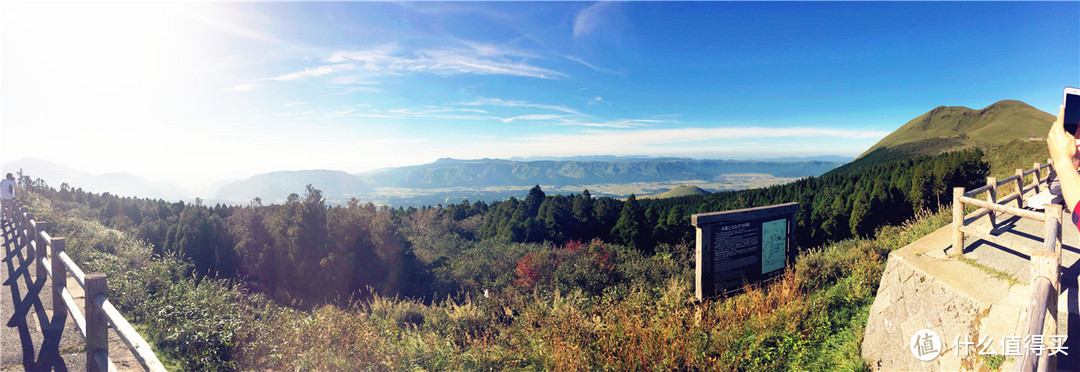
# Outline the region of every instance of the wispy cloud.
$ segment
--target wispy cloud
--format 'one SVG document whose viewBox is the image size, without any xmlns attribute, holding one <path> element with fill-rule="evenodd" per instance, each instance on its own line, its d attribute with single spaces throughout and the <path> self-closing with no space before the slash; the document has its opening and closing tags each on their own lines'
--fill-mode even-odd
<svg viewBox="0 0 1080 372">
<path fill-rule="evenodd" d="M 369 86 L 351 86 L 342 91 L 335 93 L 335 95 L 343 95 L 360 92 L 373 93 L 378 93 L 382 91 L 377 88 Z"/>
<path fill-rule="evenodd" d="M 349 105 L 340 107 L 339 109 L 333 112 L 333 114 L 338 115 L 345 115 L 353 113 L 360 109 L 367 108 L 371 106 L 368 104 L 356 104 L 354 105 Z"/>
<path fill-rule="evenodd" d="M 721 153 L 740 151 L 771 151 L 775 153 L 830 153 L 860 151 L 866 147 L 865 141 L 871 141 L 885 136 L 889 132 L 870 130 L 854 130 L 808 127 L 784 128 L 740 127 L 723 128 L 684 128 L 662 129 L 592 129 L 577 133 L 561 134 L 543 134 L 484 143 L 485 152 L 500 156 L 579 155 L 584 153 L 621 155 L 646 153 L 663 154 Z M 785 139 L 798 144 L 775 149 L 774 141 L 765 141 L 764 139 Z"/>
<path fill-rule="evenodd" d="M 595 71 L 607 74 L 623 75 L 621 73 L 605 68 L 596 65 L 588 62 L 581 58 L 573 56 L 567 55 L 560 55 L 566 59 L 578 63 L 587 67 Z"/>
<path fill-rule="evenodd" d="M 345 50 L 334 52 L 326 62 L 350 64 L 359 71 L 379 75 L 400 75 L 420 73 L 429 73 L 439 75 L 471 74 L 478 75 L 503 75 L 550 79 L 567 78 L 567 74 L 528 63 L 526 59 L 536 56 L 519 50 L 492 45 L 472 42 L 463 42 L 465 47 L 451 47 L 409 50 L 394 43 L 387 44 L 374 48 L 358 50 Z"/>
<path fill-rule="evenodd" d="M 571 137 L 610 137 L 617 140 L 625 140 L 629 142 L 654 144 L 687 142 L 722 139 L 726 140 L 756 138 L 782 138 L 789 137 L 804 138 L 825 137 L 855 139 L 863 139 L 884 137 L 889 131 L 871 130 L 855 130 L 809 127 L 777 128 L 755 127 L 727 127 L 725 128 L 683 128 L 661 129 L 648 129 L 633 131 L 619 131 L 603 130 L 589 131 L 582 135 L 551 135 L 546 138 L 562 140 Z"/>
<path fill-rule="evenodd" d="M 344 107 L 334 114 L 344 114 L 356 117 L 373 118 L 408 119 L 439 119 L 472 120 L 489 121 L 504 120 L 504 118 L 488 114 L 483 110 L 453 107 L 434 107 L 412 108 L 378 109 L 371 108 L 367 105 L 362 106 L 354 106 Z M 360 110 L 365 107 L 368 110 Z"/>
<path fill-rule="evenodd" d="M 517 100 L 504 100 L 497 98 L 482 98 L 472 101 L 458 103 L 458 105 L 471 106 L 489 106 L 512 107 L 517 107 L 536 108 L 548 110 L 564 112 L 565 113 L 583 116 L 587 116 L 579 111 L 562 105 L 556 105 L 540 104 Z"/>
<path fill-rule="evenodd" d="M 269 80 L 280 81 L 294 81 L 306 79 L 312 77 L 317 77 L 352 69 L 356 66 L 349 64 L 337 64 L 335 65 L 329 65 L 312 68 L 305 68 L 304 70 L 296 72 L 284 74 L 276 77 L 269 78 Z"/>
<path fill-rule="evenodd" d="M 570 76 L 562 72 L 538 66 L 528 61 L 540 57 L 532 53 L 518 49 L 457 39 L 457 46 L 412 49 L 403 47 L 396 43 L 390 43 L 366 49 L 340 50 L 334 52 L 324 60 L 327 64 L 305 68 L 301 70 L 263 79 L 257 79 L 230 89 L 228 91 L 248 91 L 260 86 L 256 83 L 268 81 L 291 82 L 307 80 L 313 78 L 327 78 L 330 84 L 352 86 L 336 94 L 341 95 L 357 92 L 379 92 L 380 90 L 370 86 L 377 83 L 371 80 L 381 77 L 411 75 L 424 73 L 444 76 L 457 75 L 498 75 L 548 79 L 562 79 Z"/>
<path fill-rule="evenodd" d="M 608 121 L 602 122 L 570 120 L 563 120 L 558 124 L 570 126 L 578 126 L 594 128 L 633 128 L 642 127 L 650 124 L 667 123 L 673 123 L 678 121 L 668 120 L 644 119 L 621 119 L 619 120 Z"/>
<path fill-rule="evenodd" d="M 577 38 L 587 34 L 600 27 L 605 21 L 606 11 L 616 3 L 610 2 L 597 2 L 578 12 L 575 18 L 573 29 L 573 36 Z"/>
<path fill-rule="evenodd" d="M 306 105 L 309 103 L 307 102 L 290 102 L 283 104 L 282 107 L 293 107 L 297 106 Z"/>
<path fill-rule="evenodd" d="M 520 120 L 530 120 L 534 121 L 553 120 L 562 119 L 566 117 L 566 115 L 548 114 L 533 114 L 529 115 L 523 115 L 501 119 L 504 123 L 509 122 Z"/>
</svg>

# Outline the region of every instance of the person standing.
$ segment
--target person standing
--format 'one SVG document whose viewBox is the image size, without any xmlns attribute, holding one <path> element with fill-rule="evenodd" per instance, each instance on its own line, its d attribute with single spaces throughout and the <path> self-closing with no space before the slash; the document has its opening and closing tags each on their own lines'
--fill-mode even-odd
<svg viewBox="0 0 1080 372">
<path fill-rule="evenodd" d="M 1061 192 L 1067 207 L 1071 209 L 1073 222 L 1080 230 L 1080 214 L 1077 210 L 1080 206 L 1080 176 L 1077 171 L 1080 167 L 1080 154 L 1078 150 L 1076 134 L 1066 133 L 1064 129 L 1064 104 L 1059 109 L 1058 117 L 1052 125 L 1047 136 L 1047 144 L 1050 157 L 1053 161 L 1053 167 L 1059 179 Z"/>
<path fill-rule="evenodd" d="M 5 178 L 0 183 L 0 203 L 4 204 L 0 208 L 2 208 L 4 217 L 7 217 L 9 213 L 8 209 L 13 208 L 13 201 L 15 197 L 15 189 L 16 185 L 15 178 L 12 173 L 7 173 Z"/>
</svg>

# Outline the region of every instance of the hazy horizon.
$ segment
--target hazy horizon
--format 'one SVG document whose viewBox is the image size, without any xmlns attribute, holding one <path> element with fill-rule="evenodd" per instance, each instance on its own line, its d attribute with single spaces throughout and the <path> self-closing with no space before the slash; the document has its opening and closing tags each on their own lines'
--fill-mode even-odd
<svg viewBox="0 0 1080 372">
<path fill-rule="evenodd" d="M 355 173 L 381 168 L 429 163 L 444 157 L 468 159 L 542 156 L 633 155 L 739 159 L 834 155 L 854 157 L 909 120 L 939 105 L 981 108 L 1004 99 L 1020 100 L 1054 114 L 1064 85 L 1080 86 L 1080 3 L 1044 3 L 772 3 L 119 3 L 0 3 L 3 36 L 0 164 L 24 158 L 40 158 L 94 174 L 120 172 L 200 190 L 222 182 L 277 170 L 332 169 Z"/>
<path fill-rule="evenodd" d="M 174 183 L 130 172 L 109 172 L 97 173 L 69 166 L 69 165 L 42 158 L 23 158 L 0 164 L 0 174 L 9 173 L 16 173 L 22 170 L 33 179 L 43 178 L 51 187 L 58 187 L 62 183 L 68 183 L 74 188 L 84 188 L 89 185 L 78 184 L 79 179 L 65 179 L 49 174 L 43 176 L 32 167 L 22 169 L 18 163 L 25 162 L 35 163 L 41 161 L 49 163 L 62 169 L 66 167 L 69 172 L 81 173 L 86 177 L 93 178 L 98 189 L 90 189 L 86 191 L 116 193 L 117 182 L 124 183 L 126 179 L 108 183 L 107 185 L 100 184 L 106 176 L 127 175 L 138 177 L 159 188 L 165 199 L 175 199 L 192 200 L 197 197 L 203 199 L 212 198 L 221 187 L 230 183 L 245 180 L 265 173 L 320 170 L 343 171 L 351 174 L 360 175 L 396 167 L 379 168 L 360 172 L 351 172 L 339 169 L 314 168 L 302 169 L 281 169 L 258 173 L 240 175 L 234 178 L 212 179 L 203 179 L 203 183 L 191 185 Z M 697 160 L 775 161 L 780 162 L 822 158 L 826 161 L 843 162 L 849 161 L 854 158 L 835 155 L 820 155 L 822 156 L 775 158 L 690 158 Z M 538 156 L 527 158 L 491 159 L 524 162 L 554 159 L 566 160 L 578 158 L 586 158 L 595 156 L 579 156 L 557 157 Z M 634 158 L 661 158 L 644 155 L 630 155 L 626 156 L 614 156 L 619 160 Z M 151 195 L 138 195 L 130 193 L 121 196 L 156 197 Z M 430 162 L 421 164 L 407 164 L 402 167 L 422 165 L 434 163 Z M 453 159 L 457 160 L 485 160 L 483 159 Z M 612 155 L 598 155 L 594 157 L 606 157 Z"/>
</svg>

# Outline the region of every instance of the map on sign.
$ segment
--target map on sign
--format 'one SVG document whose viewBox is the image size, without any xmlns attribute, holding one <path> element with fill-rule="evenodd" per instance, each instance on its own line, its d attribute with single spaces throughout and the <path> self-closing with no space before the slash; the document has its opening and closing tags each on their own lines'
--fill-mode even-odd
<svg viewBox="0 0 1080 372">
<path fill-rule="evenodd" d="M 785 264 L 787 243 L 787 219 L 779 219 L 777 220 L 763 222 L 761 234 L 762 241 L 761 250 L 762 254 L 761 269 L 762 274 L 771 272 L 783 268 Z"/>
</svg>

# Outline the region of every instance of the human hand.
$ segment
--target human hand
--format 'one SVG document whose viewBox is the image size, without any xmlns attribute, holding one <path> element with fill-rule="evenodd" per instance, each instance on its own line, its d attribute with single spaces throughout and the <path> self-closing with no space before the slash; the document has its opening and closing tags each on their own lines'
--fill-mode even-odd
<svg viewBox="0 0 1080 372">
<path fill-rule="evenodd" d="M 1050 158 L 1054 161 L 1054 166 L 1058 173 L 1062 173 L 1069 171 L 1075 172 L 1080 166 L 1080 153 L 1077 149 L 1076 138 L 1075 134 L 1065 133 L 1063 124 L 1064 114 L 1064 106 L 1059 107 L 1059 114 L 1055 121 L 1052 125 L 1046 139 Z M 1071 165 L 1071 169 L 1066 169 L 1062 168 L 1067 164 Z"/>
</svg>

